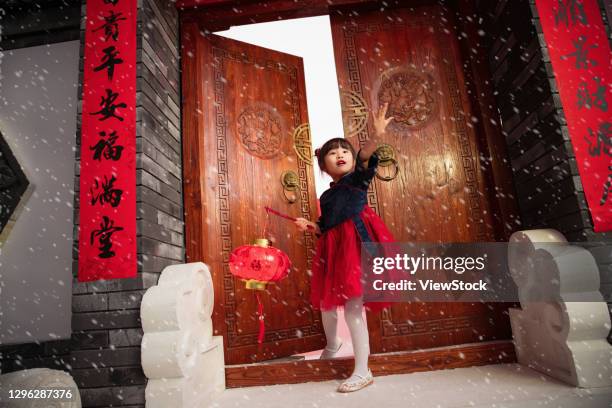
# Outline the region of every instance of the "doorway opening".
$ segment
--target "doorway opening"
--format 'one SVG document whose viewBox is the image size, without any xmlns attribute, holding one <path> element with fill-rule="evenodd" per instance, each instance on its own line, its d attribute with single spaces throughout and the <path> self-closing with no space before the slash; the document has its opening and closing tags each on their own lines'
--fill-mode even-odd
<svg viewBox="0 0 612 408">
<path fill-rule="evenodd" d="M 306 96 L 312 146 L 313 150 L 332 138 L 344 136 L 339 89 L 336 70 L 330 20 L 328 15 L 235 26 L 228 30 L 216 32 L 213 34 L 303 58 L 305 76 Z M 353 356 L 353 350 L 349 330 L 344 319 L 343 311 L 338 309 L 338 334 L 342 342 L 342 347 L 336 355 L 338 358 Z M 326 173 L 320 172 L 317 165 L 313 163 L 317 199 L 327 189 L 332 180 Z M 315 359 L 319 357 L 323 349 L 293 355 L 290 359 Z M 285 361 L 286 357 L 271 361 Z M 367 321 L 365 310 L 362 318 Z"/>
<path fill-rule="evenodd" d="M 313 148 L 319 147 L 327 140 L 334 137 L 340 137 L 344 134 L 341 113 L 340 98 L 334 56 L 331 27 L 328 15 L 270 22 L 236 26 L 224 31 L 217 32 L 213 34 L 297 56 L 302 58 L 304 63 L 306 94 L 311 140 Z M 317 197 L 321 195 L 328 187 L 331 178 L 325 173 L 321 174 L 315 164 L 314 169 Z"/>
<path fill-rule="evenodd" d="M 470 46 L 478 44 L 478 34 L 472 29 L 464 39 L 453 15 L 465 12 L 455 4 L 449 7 L 425 0 L 415 7 L 373 8 L 369 5 L 351 5 L 351 11 L 325 6 L 305 9 L 296 5 L 281 15 L 253 4 L 237 11 L 224 6 L 185 13 L 182 17 L 182 85 L 184 192 L 186 215 L 186 254 L 189 261 L 202 261 L 210 265 L 215 289 L 214 334 L 223 336 L 228 386 L 255 385 L 256 380 L 283 371 L 291 382 L 336 378 L 349 372 L 352 358 L 314 361 L 326 343 L 319 315 L 312 311 L 306 290 L 310 281 L 307 264 L 312 260 L 315 238 L 307 232 L 297 238 L 280 219 L 266 231 L 295 264 L 291 277 L 268 287 L 270 295 L 265 297 L 265 340 L 258 344 L 257 300 L 252 291 L 231 276 L 227 262 L 231 249 L 250 241 L 265 228 L 261 210 L 265 204 L 291 216 L 316 219 L 316 199 L 326 187 L 326 182 L 315 182 L 318 171 L 307 149 L 346 131 L 363 143 L 373 132 L 368 116 L 388 101 L 400 117 L 383 140 L 389 147 L 389 168 L 396 170 L 391 178 L 377 177 L 368 193 L 368 204 L 382 217 L 399 242 L 479 242 L 495 240 L 500 233 L 494 220 L 500 195 L 492 194 L 506 184 L 491 175 L 490 167 L 479 165 L 481 157 L 489 155 L 491 147 L 483 123 L 475 83 L 482 85 L 490 80 L 469 65 Z M 506 305 L 399 302 L 385 312 L 367 314 L 373 370 L 388 374 L 392 365 L 404 373 L 415 369 L 415 361 L 425 369 L 472 365 L 514 358 Z M 290 54 L 308 55 L 296 49 L 259 41 L 255 33 L 230 38 L 222 29 L 235 25 L 234 32 L 250 29 L 243 24 L 325 14 L 325 28 L 315 28 L 314 19 L 280 21 L 279 26 L 307 23 L 306 31 L 290 30 L 317 47 L 317 61 L 325 50 L 312 36 L 330 29 L 334 64 L 324 71 L 337 78 L 324 89 L 341 95 L 323 98 L 342 105 L 335 108 L 336 134 L 327 135 L 328 126 L 318 128 L 314 106 L 321 102 L 310 86 L 322 80 L 304 75 L 304 59 Z M 312 140 L 298 137 L 304 124 L 312 123 Z M 278 361 L 313 352 L 310 361 Z M 295 188 L 299 200 L 288 201 L 287 188 Z M 489 137 L 497 143 L 504 140 L 499 132 Z M 267 37 L 295 37 L 276 32 Z"/>
</svg>

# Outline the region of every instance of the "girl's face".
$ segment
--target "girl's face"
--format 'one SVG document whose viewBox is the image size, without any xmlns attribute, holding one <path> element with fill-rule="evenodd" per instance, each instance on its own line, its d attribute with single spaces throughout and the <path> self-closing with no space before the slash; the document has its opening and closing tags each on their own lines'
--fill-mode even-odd
<svg viewBox="0 0 612 408">
<path fill-rule="evenodd" d="M 335 181 L 353 170 L 355 163 L 355 159 L 353 156 L 351 151 L 343 147 L 338 147 L 328 151 L 324 158 L 325 170 L 332 178 Z"/>
</svg>

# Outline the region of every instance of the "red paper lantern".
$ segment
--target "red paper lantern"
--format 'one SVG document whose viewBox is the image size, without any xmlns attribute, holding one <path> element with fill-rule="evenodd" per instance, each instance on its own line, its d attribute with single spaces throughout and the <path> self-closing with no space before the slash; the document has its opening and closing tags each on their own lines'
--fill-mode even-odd
<svg viewBox="0 0 612 408">
<path fill-rule="evenodd" d="M 232 251 L 229 262 L 230 270 L 232 274 L 242 279 L 246 280 L 246 287 L 250 289 L 264 290 L 266 283 L 278 281 L 286 277 L 290 269 L 291 263 L 287 255 L 277 248 L 270 247 L 268 239 L 257 239 L 253 245 L 244 245 L 239 247 Z"/>
<path fill-rule="evenodd" d="M 231 252 L 229 262 L 230 272 L 235 276 L 240 278 L 246 281 L 246 288 L 260 291 L 265 289 L 267 283 L 279 281 L 288 275 L 291 265 L 289 257 L 283 252 L 276 248 L 270 247 L 268 239 L 256 239 L 254 245 L 242 245 Z M 258 343 L 262 344 L 265 328 L 264 324 L 263 305 L 260 299 L 259 292 L 256 293 L 258 303 L 259 329 Z"/>
</svg>

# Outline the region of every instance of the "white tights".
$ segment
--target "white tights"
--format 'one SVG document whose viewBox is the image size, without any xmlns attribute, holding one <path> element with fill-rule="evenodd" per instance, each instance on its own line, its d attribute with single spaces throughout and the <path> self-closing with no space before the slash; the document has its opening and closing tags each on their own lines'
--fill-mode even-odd
<svg viewBox="0 0 612 408">
<path fill-rule="evenodd" d="M 350 332 L 354 353 L 355 367 L 352 375 L 349 380 L 355 379 L 355 375 L 366 376 L 368 372 L 368 359 L 370 351 L 369 344 L 369 336 L 367 328 L 367 323 L 363 318 L 363 302 L 362 298 L 351 298 L 345 303 L 344 310 L 345 320 Z M 336 309 L 328 311 L 322 311 L 322 321 L 327 341 L 327 346 L 323 353 L 322 358 L 327 358 L 332 357 L 334 353 L 340 346 L 340 340 L 337 335 L 337 324 L 338 318 Z"/>
</svg>

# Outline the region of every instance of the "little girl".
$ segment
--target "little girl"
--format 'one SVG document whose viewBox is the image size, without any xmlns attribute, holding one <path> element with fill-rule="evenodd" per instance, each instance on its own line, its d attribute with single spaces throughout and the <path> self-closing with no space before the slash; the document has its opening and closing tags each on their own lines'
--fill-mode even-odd
<svg viewBox="0 0 612 408">
<path fill-rule="evenodd" d="M 314 310 L 321 310 L 327 345 L 321 356 L 322 359 L 335 357 L 342 344 L 337 335 L 337 307 L 344 307 L 345 319 L 350 332 L 355 358 L 355 366 L 352 375 L 338 387 L 338 392 L 353 392 L 370 385 L 373 381 L 372 372 L 368 369 L 369 341 L 367 325 L 363 318 L 363 307 L 376 311 L 388 306 L 389 303 L 371 302 L 364 305 L 361 268 L 361 242 L 393 242 L 393 237 L 381 219 L 367 204 L 367 191 L 370 183 L 375 174 L 378 161 L 376 153 L 376 139 L 382 135 L 392 118 L 385 119 L 387 108 L 386 104 L 374 119 L 376 134 L 375 140 L 368 140 L 357 154 L 350 142 L 343 138 L 335 138 L 328 141 L 316 152 L 320 169 L 330 175 L 333 180 L 329 188 L 320 196 L 321 216 L 316 224 L 300 217 L 294 222 L 300 230 L 313 229 L 319 238 L 312 267 L 311 300 Z"/>
</svg>

